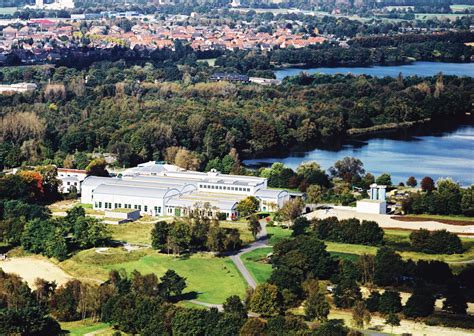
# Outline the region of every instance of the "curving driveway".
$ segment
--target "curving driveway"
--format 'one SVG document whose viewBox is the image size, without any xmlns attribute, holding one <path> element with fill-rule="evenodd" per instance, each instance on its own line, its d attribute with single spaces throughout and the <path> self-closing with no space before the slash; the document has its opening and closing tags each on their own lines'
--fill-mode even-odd
<svg viewBox="0 0 474 336">
<path fill-rule="evenodd" d="M 230 256 L 230 258 L 233 262 L 248 284 L 248 285 L 254 289 L 256 288 L 257 284 L 255 280 L 250 273 L 241 260 L 241 256 L 244 254 L 260 248 L 269 247 L 268 243 L 268 239 L 266 227 L 266 222 L 263 218 L 260 222 L 262 228 L 260 232 L 257 236 L 257 240 L 246 247 L 242 249 L 236 254 Z"/>
</svg>

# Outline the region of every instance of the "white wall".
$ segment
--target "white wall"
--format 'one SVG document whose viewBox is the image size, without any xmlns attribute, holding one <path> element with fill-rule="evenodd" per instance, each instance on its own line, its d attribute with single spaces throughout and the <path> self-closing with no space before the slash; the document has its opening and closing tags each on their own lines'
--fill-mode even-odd
<svg viewBox="0 0 474 336">
<path fill-rule="evenodd" d="M 382 214 L 386 214 L 386 202 L 376 202 L 369 200 L 359 200 L 361 201 L 357 201 L 356 210 L 357 212 L 362 213 Z"/>
</svg>

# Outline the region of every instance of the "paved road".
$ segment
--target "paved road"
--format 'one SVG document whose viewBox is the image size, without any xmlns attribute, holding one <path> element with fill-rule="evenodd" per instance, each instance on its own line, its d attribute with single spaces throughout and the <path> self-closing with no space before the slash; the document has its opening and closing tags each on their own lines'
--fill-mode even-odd
<svg viewBox="0 0 474 336">
<path fill-rule="evenodd" d="M 223 311 L 223 305 L 221 304 L 213 304 L 200 301 L 196 300 L 189 300 L 189 302 L 199 305 L 204 306 L 210 308 L 217 308 L 219 312 L 220 311 Z"/>
<path fill-rule="evenodd" d="M 250 273 L 241 260 L 241 256 L 244 254 L 259 248 L 269 247 L 268 243 L 268 239 L 266 227 L 266 222 L 264 218 L 260 222 L 262 228 L 260 232 L 257 236 L 257 240 L 246 247 L 240 250 L 239 253 L 230 256 L 230 258 L 234 263 L 239 271 L 242 275 L 250 287 L 256 288 L 257 284 L 255 280 Z"/>
</svg>

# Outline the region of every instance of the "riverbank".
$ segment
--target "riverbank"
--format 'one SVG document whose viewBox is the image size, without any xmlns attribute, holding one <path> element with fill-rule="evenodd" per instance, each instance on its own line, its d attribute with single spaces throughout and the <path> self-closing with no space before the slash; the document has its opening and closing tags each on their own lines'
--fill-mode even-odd
<svg viewBox="0 0 474 336">
<path fill-rule="evenodd" d="M 406 129 L 418 125 L 430 123 L 431 119 L 426 117 L 425 119 L 414 121 L 410 121 L 398 123 L 390 123 L 364 128 L 354 128 L 347 130 L 346 134 L 349 136 L 355 136 L 366 135 L 401 129 Z"/>
<path fill-rule="evenodd" d="M 406 77 L 411 76 L 425 77 L 434 76 L 440 73 L 446 75 L 464 77 L 462 76 L 474 77 L 474 62 L 446 62 L 424 61 L 418 61 L 411 59 L 407 59 L 406 63 L 401 63 L 397 65 L 380 65 L 374 64 L 355 67 L 347 66 L 339 66 L 333 67 L 329 66 L 323 67 L 309 67 L 303 64 L 302 66 L 294 64 L 290 67 L 284 67 L 274 71 L 276 79 L 282 80 L 286 77 L 297 76 L 301 71 L 310 74 L 315 74 L 317 73 L 329 75 L 342 74 L 346 75 L 350 74 L 355 75 L 366 75 L 376 77 L 397 77 L 401 74 Z"/>
</svg>

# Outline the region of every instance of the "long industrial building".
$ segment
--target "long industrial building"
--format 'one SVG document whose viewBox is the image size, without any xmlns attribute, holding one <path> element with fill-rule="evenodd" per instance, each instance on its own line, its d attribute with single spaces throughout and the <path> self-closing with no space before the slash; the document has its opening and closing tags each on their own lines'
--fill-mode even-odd
<svg viewBox="0 0 474 336">
<path fill-rule="evenodd" d="M 214 170 L 207 173 L 185 170 L 173 165 L 158 163 L 152 161 L 127 170 L 115 177 L 97 177 L 91 176 L 85 179 L 81 186 L 81 203 L 92 204 L 94 209 L 104 210 L 115 209 L 130 209 L 139 210 L 142 215 L 163 216 L 185 216 L 196 209 L 206 209 L 210 215 L 224 214 L 229 221 L 239 215 L 236 208 L 239 201 L 249 196 L 254 196 L 260 200 L 260 211 L 274 211 L 281 207 L 290 197 L 288 191 L 284 190 L 267 189 L 267 179 L 258 177 L 222 174 Z"/>
</svg>

